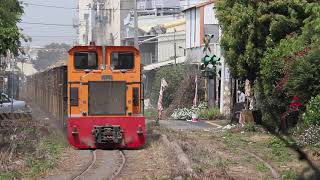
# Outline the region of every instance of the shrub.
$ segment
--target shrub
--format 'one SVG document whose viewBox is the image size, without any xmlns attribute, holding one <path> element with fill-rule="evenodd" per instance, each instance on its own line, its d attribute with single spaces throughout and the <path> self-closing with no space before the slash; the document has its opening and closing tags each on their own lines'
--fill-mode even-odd
<svg viewBox="0 0 320 180">
<path fill-rule="evenodd" d="M 174 93 L 177 89 L 185 74 L 185 70 L 182 65 L 173 66 L 166 66 L 161 68 L 156 72 L 154 81 L 153 81 L 151 93 L 151 104 L 156 105 L 159 96 L 159 92 L 161 84 L 161 79 L 163 78 L 167 81 L 168 85 L 167 89 L 164 91 L 163 100 L 163 105 L 166 109 L 172 101 L 174 97 Z"/>
<path fill-rule="evenodd" d="M 163 98 L 163 106 L 164 108 L 168 108 L 174 99 L 176 95 L 176 92 L 185 84 L 181 84 L 186 77 L 190 76 L 194 76 L 199 71 L 194 66 L 190 65 L 173 65 L 169 66 L 161 67 L 155 74 L 155 78 L 152 84 L 152 88 L 150 97 L 151 99 L 151 103 L 156 106 L 158 100 L 160 87 L 161 83 L 161 79 L 163 78 L 167 81 L 168 85 L 167 89 L 164 91 Z M 190 105 L 192 102 L 191 100 Z"/>
<path fill-rule="evenodd" d="M 320 147 L 320 126 L 318 125 L 312 125 L 306 129 L 298 136 L 297 140 L 299 145 L 302 146 L 308 146 L 308 145 Z"/>
<path fill-rule="evenodd" d="M 309 126 L 314 125 L 320 125 L 320 95 L 318 95 L 310 100 L 307 106 L 307 109 L 304 115 L 303 116 L 303 120 L 305 124 L 305 125 Z"/>
<path fill-rule="evenodd" d="M 211 119 L 209 120 L 220 118 L 221 116 L 219 108 L 215 107 L 210 107 L 212 108 L 206 109 L 199 111 L 198 116 L 199 118 L 204 119 Z"/>
<path fill-rule="evenodd" d="M 257 132 L 258 130 L 256 126 L 253 122 L 249 122 L 251 123 L 246 123 L 244 127 L 244 130 L 247 132 Z"/>
<path fill-rule="evenodd" d="M 198 114 L 199 112 L 204 110 L 207 106 L 206 103 L 200 103 L 199 106 L 190 108 L 181 108 L 175 109 L 172 115 L 171 114 L 171 118 L 178 120 L 188 120 L 192 119 L 192 115 L 194 114 Z"/>
</svg>

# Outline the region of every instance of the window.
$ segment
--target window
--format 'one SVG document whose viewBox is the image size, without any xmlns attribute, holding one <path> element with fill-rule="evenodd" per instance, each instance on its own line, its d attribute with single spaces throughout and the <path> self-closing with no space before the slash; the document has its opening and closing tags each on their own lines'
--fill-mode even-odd
<svg viewBox="0 0 320 180">
<path fill-rule="evenodd" d="M 75 69 L 97 69 L 98 67 L 98 60 L 96 52 L 75 52 L 74 55 L 74 65 Z"/>
<path fill-rule="evenodd" d="M 9 98 L 5 95 L 2 94 L 0 97 L 0 103 L 10 103 L 11 102 Z"/>
<path fill-rule="evenodd" d="M 139 93 L 139 88 L 133 88 L 133 105 L 135 106 L 139 106 L 139 95 L 140 91 Z"/>
<path fill-rule="evenodd" d="M 78 95 L 79 97 L 79 92 L 77 91 L 79 91 L 77 87 L 71 87 L 70 90 L 70 106 L 78 106 L 79 104 L 78 99 L 79 99 Z"/>
<path fill-rule="evenodd" d="M 111 55 L 111 68 L 114 70 L 131 69 L 135 68 L 134 67 L 134 53 L 132 52 L 113 52 Z"/>
</svg>

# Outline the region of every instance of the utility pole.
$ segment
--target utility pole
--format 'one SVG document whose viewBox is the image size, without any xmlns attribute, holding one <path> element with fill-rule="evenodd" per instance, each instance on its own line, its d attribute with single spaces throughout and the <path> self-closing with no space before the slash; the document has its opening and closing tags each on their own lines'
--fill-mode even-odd
<svg viewBox="0 0 320 180">
<path fill-rule="evenodd" d="M 139 40 L 138 35 L 139 37 L 138 21 L 137 5 L 137 0 L 134 0 L 134 45 L 139 51 Z"/>
<path fill-rule="evenodd" d="M 175 66 L 177 63 L 177 57 L 176 44 L 176 29 L 174 29 L 174 56 Z"/>
<path fill-rule="evenodd" d="M 11 81 L 11 113 L 15 112 L 14 111 L 13 105 L 14 93 L 14 68 L 15 66 L 14 57 L 10 55 L 11 57 L 11 76 L 12 74 Z"/>
</svg>

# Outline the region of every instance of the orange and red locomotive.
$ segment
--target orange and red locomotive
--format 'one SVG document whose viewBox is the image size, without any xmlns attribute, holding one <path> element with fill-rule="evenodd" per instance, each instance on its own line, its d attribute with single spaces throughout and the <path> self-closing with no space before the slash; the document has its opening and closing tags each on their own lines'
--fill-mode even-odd
<svg viewBox="0 0 320 180">
<path fill-rule="evenodd" d="M 145 143 L 146 136 L 145 119 L 142 114 L 142 98 L 141 67 L 139 51 L 133 47 L 125 46 L 99 46 L 91 45 L 89 46 L 75 46 L 69 52 L 67 68 L 68 76 L 68 108 L 67 131 L 69 143 L 75 147 L 80 149 L 97 148 L 141 148 Z"/>
</svg>

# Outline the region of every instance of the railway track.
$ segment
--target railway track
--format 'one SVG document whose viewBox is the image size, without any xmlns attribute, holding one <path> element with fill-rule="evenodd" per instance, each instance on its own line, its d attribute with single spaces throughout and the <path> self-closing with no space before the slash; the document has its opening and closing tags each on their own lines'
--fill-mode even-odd
<svg viewBox="0 0 320 180">
<path fill-rule="evenodd" d="M 111 151 L 97 150 L 92 150 L 91 153 L 91 158 L 89 163 L 78 174 L 71 179 L 74 180 L 94 179 L 98 179 L 105 180 L 105 179 L 112 180 L 116 179 L 122 170 L 126 162 L 126 158 L 124 152 L 120 150 Z"/>
</svg>

